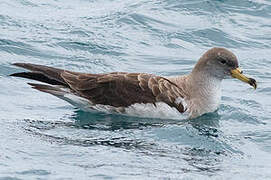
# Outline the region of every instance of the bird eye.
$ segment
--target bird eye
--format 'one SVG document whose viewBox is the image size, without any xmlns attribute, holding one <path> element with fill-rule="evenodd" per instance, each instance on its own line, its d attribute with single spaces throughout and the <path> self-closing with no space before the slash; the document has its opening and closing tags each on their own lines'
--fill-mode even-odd
<svg viewBox="0 0 271 180">
<path fill-rule="evenodd" d="M 219 63 L 225 64 L 226 62 L 227 61 L 223 59 L 219 61 L 221 62 Z"/>
</svg>

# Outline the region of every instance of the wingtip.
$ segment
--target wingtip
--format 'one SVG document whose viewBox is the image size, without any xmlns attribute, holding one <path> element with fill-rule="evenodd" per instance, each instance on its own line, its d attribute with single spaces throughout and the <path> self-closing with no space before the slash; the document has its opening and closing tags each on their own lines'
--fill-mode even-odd
<svg viewBox="0 0 271 180">
<path fill-rule="evenodd" d="M 25 66 L 23 65 L 27 63 L 11 63 L 11 65 L 19 67 L 23 67 Z M 13 73 L 8 76 L 19 77 L 20 77 L 20 75 L 24 72 L 21 72 L 17 73 Z"/>
<path fill-rule="evenodd" d="M 26 83 L 29 85 L 33 87 L 37 85 L 38 84 L 32 83 Z"/>
<path fill-rule="evenodd" d="M 22 63 L 12 63 L 10 64 L 14 66 L 18 66 Z"/>
<path fill-rule="evenodd" d="M 12 63 L 11 65 L 19 67 L 23 67 L 29 63 Z"/>
<path fill-rule="evenodd" d="M 10 74 L 9 76 L 16 77 L 20 77 L 20 74 L 22 73 L 12 73 L 14 74 Z"/>
</svg>

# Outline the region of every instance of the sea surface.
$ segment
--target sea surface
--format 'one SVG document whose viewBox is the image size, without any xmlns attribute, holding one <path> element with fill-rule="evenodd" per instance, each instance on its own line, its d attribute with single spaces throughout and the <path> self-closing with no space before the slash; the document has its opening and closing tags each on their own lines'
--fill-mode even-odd
<svg viewBox="0 0 271 180">
<path fill-rule="evenodd" d="M 138 0 L 51 0 L 44 1 L 32 0 L 0 0 L 0 180 L 41 179 L 65 180 L 76 179 L 181 179 L 185 180 L 204 179 L 271 180 L 271 174 L 271 1 L 267 0 Z M 216 46 L 228 48 L 237 55 L 243 72 L 258 81 L 258 89 L 254 90 L 248 85 L 237 80 L 229 79 L 223 81 L 222 102 L 217 111 L 192 120 L 183 119 L 143 118 L 97 113 L 86 113 L 55 97 L 32 89 L 27 83 L 32 81 L 8 76 L 23 69 L 10 65 L 15 62 L 28 62 L 52 66 L 80 72 L 101 73 L 116 71 L 153 73 L 164 76 L 188 74 L 200 56 L 207 50 Z"/>
</svg>

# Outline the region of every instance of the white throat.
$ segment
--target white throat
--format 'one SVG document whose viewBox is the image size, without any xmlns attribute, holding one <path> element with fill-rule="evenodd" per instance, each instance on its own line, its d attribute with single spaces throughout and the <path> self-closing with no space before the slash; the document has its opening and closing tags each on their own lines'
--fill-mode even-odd
<svg viewBox="0 0 271 180">
<path fill-rule="evenodd" d="M 199 116 L 205 113 L 211 112 L 215 111 L 218 107 L 220 103 L 221 97 L 221 83 L 222 79 L 206 74 L 197 74 L 196 76 L 192 77 L 191 82 L 192 85 L 193 83 L 193 86 L 191 86 L 191 92 L 189 92 L 191 99 L 188 100 L 188 111 L 190 115 L 191 118 Z"/>
</svg>

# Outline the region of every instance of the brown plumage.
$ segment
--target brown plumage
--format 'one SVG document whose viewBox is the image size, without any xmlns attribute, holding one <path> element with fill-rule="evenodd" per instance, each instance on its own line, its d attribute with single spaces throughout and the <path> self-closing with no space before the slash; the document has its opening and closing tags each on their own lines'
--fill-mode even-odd
<svg viewBox="0 0 271 180">
<path fill-rule="evenodd" d="M 74 72 L 64 70 L 45 66 L 26 63 L 15 63 L 13 65 L 30 70 L 30 72 L 15 73 L 10 76 L 22 77 L 35 80 L 53 85 L 58 85 L 61 87 L 69 88 L 73 94 L 84 98 L 95 104 L 109 105 L 115 107 L 127 107 L 136 103 L 150 103 L 163 102 L 172 107 L 174 107 L 181 113 L 185 111 L 184 105 L 176 102 L 177 97 L 184 97 L 184 92 L 179 87 L 168 79 L 150 74 L 142 73 L 134 73 L 116 72 L 105 74 L 90 74 Z M 66 93 L 61 88 L 47 85 L 28 83 L 35 89 L 58 96 Z"/>
<path fill-rule="evenodd" d="M 93 107 L 96 105 L 108 105 L 115 108 L 117 112 L 125 112 L 125 108 L 137 103 L 141 103 L 145 104 L 150 103 L 155 106 L 161 102 L 165 103 L 171 107 L 175 108 L 181 113 L 188 112 L 190 118 L 197 117 L 205 113 L 215 111 L 219 106 L 221 95 L 221 84 L 222 80 L 231 76 L 249 84 L 256 89 L 257 85 L 256 81 L 243 75 L 238 64 L 237 57 L 231 52 L 224 48 L 212 48 L 202 55 L 190 74 L 180 76 L 165 78 L 151 74 L 141 73 L 133 73 L 117 72 L 102 74 L 91 74 L 81 73 L 39 65 L 24 63 L 15 63 L 14 65 L 30 70 L 30 72 L 15 73 L 10 76 L 16 76 L 35 80 L 48 84 L 39 84 L 29 83 L 33 88 L 56 96 L 76 105 L 81 105 L 72 100 L 69 95 L 74 95 L 84 102 L 87 101 L 87 107 Z"/>
</svg>

